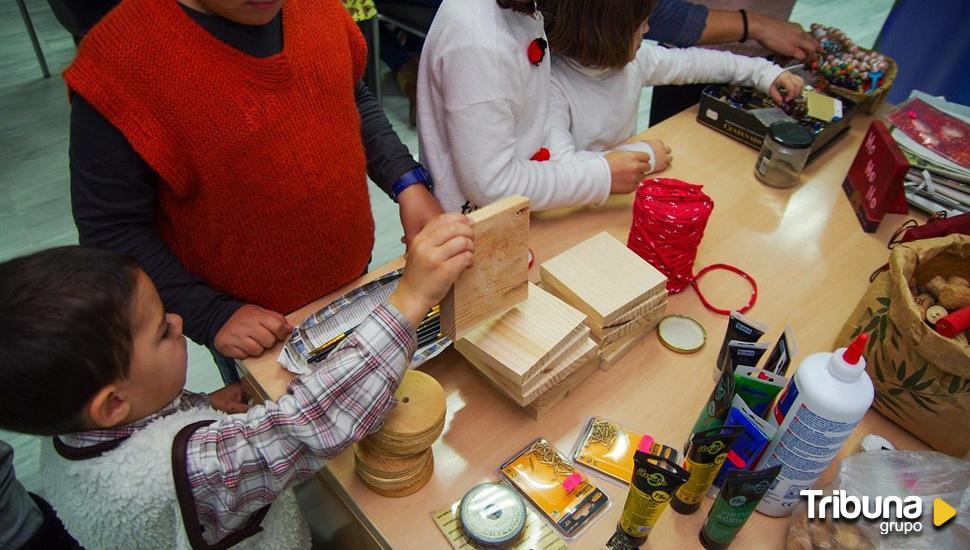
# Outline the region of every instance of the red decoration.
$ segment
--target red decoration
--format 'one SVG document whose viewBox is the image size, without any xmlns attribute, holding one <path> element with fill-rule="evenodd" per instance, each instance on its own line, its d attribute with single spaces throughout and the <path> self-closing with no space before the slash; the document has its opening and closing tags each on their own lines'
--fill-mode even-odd
<svg viewBox="0 0 970 550">
<path fill-rule="evenodd" d="M 551 156 L 550 152 L 546 147 L 542 147 L 529 159 L 533 161 L 542 162 L 550 160 Z"/>
<path fill-rule="evenodd" d="M 547 48 L 547 43 L 545 39 L 541 38 L 537 38 L 529 44 L 527 51 L 529 62 L 536 66 L 537 66 L 542 62 L 545 56 Z"/>
<path fill-rule="evenodd" d="M 842 185 L 864 230 L 871 233 L 876 231 L 885 213 L 908 214 L 908 207 L 905 197 L 903 183 L 906 174 L 909 169 L 909 162 L 900 149 L 884 124 L 878 120 L 872 122 Z"/>
</svg>

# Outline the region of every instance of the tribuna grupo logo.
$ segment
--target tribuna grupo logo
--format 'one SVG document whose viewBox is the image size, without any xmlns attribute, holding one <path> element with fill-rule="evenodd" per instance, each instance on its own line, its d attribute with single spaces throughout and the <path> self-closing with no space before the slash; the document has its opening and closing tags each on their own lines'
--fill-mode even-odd
<svg viewBox="0 0 970 550">
<path fill-rule="evenodd" d="M 879 528 L 881 534 L 899 533 L 905 535 L 921 531 L 923 527 L 920 521 L 923 511 L 923 500 L 916 496 L 899 497 L 895 496 L 856 497 L 848 494 L 843 490 L 836 490 L 827 495 L 821 490 L 801 490 L 800 495 L 808 498 L 808 519 L 827 519 L 825 518 L 852 520 L 862 517 L 871 520 L 881 520 Z"/>
</svg>

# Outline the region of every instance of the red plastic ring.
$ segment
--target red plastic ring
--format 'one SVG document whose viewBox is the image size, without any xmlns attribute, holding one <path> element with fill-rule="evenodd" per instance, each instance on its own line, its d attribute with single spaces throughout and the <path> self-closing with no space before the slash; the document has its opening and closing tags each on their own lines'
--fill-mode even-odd
<svg viewBox="0 0 970 550">
<path fill-rule="evenodd" d="M 758 295 L 758 289 L 756 281 L 749 274 L 734 266 L 726 264 L 712 264 L 703 268 L 692 278 L 691 285 L 694 289 L 703 305 L 709 310 L 718 314 L 725 315 L 729 315 L 732 310 L 726 310 L 715 307 L 707 300 L 700 289 L 698 282 L 702 276 L 711 271 L 720 269 L 736 273 L 749 282 L 752 288 L 752 294 L 747 304 L 741 308 L 736 309 L 741 313 L 745 313 L 751 309 L 756 303 Z"/>
</svg>

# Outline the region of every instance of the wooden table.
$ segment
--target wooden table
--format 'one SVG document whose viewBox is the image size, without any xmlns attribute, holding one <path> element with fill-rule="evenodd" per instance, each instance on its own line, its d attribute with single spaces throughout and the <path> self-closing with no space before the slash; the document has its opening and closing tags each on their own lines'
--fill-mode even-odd
<svg viewBox="0 0 970 550">
<path fill-rule="evenodd" d="M 857 116 L 850 131 L 809 165 L 798 188 L 779 190 L 764 186 L 752 175 L 757 152 L 695 122 L 695 107 L 642 134 L 663 140 L 673 149 L 674 163 L 664 175 L 702 184 L 716 204 L 698 254 L 695 269 L 716 262 L 732 263 L 750 273 L 758 282 L 761 297 L 749 315 L 771 326 L 765 340 L 773 340 L 788 322 L 794 327 L 801 353 L 796 362 L 812 352 L 832 351 L 834 338 L 867 287 L 870 273 L 888 260 L 887 241 L 904 216 L 887 216 L 877 234 L 864 234 L 840 186 L 871 118 Z M 428 485 L 416 494 L 400 499 L 384 498 L 368 490 L 354 474 L 353 452 L 345 452 L 327 465 L 324 476 L 369 531 L 394 548 L 448 548 L 431 515 L 458 500 L 474 484 L 499 479 L 498 466 L 533 439 L 542 435 L 568 453 L 587 415 L 600 415 L 652 435 L 658 440 L 680 448 L 713 386 L 712 371 L 727 321 L 703 308 L 692 289 L 670 297 L 667 312 L 691 315 L 706 327 L 709 342 L 700 352 L 686 357 L 666 350 L 651 336 L 608 371 L 598 371 L 538 422 L 493 388 L 451 349 L 421 368 L 438 379 L 446 391 L 448 412 L 444 434 L 434 446 L 435 473 Z M 530 277 L 538 281 L 538 264 L 604 229 L 625 242 L 631 220 L 630 195 L 596 208 L 533 214 L 529 243 L 537 258 Z M 652 548 L 700 548 L 697 537 L 711 503 L 708 499 L 700 511 L 687 517 L 666 510 L 649 539 Z M 735 548 L 784 548 L 790 520 L 754 514 L 735 540 Z M 241 364 L 246 375 L 264 398 L 282 395 L 291 376 L 276 363 L 277 348 Z M 612 508 L 571 545 L 580 548 L 601 548 L 613 532 L 626 496 L 626 488 L 602 480 L 597 483 L 612 498 Z M 879 433 L 903 449 L 925 449 L 926 445 L 871 410 L 843 449 L 844 456 L 864 434 Z M 701 281 L 708 298 L 725 307 L 744 305 L 751 290 L 737 276 L 715 271 Z M 348 289 L 343 289 L 288 316 L 294 324 Z M 366 280 L 398 266 L 400 262 L 371 273 Z M 831 467 L 822 479 L 828 480 L 835 471 Z"/>
</svg>

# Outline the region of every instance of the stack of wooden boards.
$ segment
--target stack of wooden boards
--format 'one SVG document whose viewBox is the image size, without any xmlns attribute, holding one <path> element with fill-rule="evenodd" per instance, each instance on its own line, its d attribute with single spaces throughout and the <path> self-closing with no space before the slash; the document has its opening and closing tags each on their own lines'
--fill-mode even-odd
<svg viewBox="0 0 970 550">
<path fill-rule="evenodd" d="M 597 345 L 600 369 L 606 370 L 653 331 L 663 315 L 667 303 L 666 278 L 652 266 L 605 231 L 541 264 L 542 287 L 587 315 L 586 322 Z"/>
<path fill-rule="evenodd" d="M 386 416 L 381 428 L 356 444 L 354 450 L 357 474 L 368 487 L 380 495 L 391 497 L 401 497 L 409 495 L 421 489 L 431 477 L 435 465 L 431 447 L 443 431 L 446 411 L 444 391 L 438 382 L 432 377 L 419 371 L 409 370 L 405 375 L 395 395 L 399 404 Z"/>
</svg>

